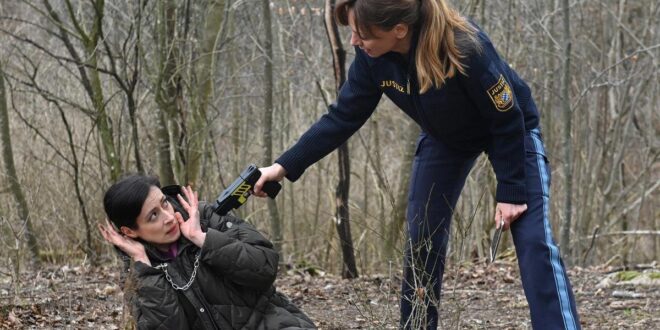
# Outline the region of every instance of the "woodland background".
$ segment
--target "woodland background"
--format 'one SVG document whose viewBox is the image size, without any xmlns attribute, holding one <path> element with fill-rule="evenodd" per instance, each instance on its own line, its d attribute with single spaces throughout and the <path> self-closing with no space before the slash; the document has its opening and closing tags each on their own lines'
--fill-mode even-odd
<svg viewBox="0 0 660 330">
<path fill-rule="evenodd" d="M 125 172 L 142 172 L 158 175 L 163 183 L 192 184 L 204 200 L 213 200 L 250 163 L 266 166 L 290 145 L 325 111 L 337 92 L 333 58 L 324 19 L 326 1 L 316 0 L 179 0 L 42 0 L 0 0 L 0 136 L 3 156 L 0 165 L 0 274 L 12 285 L 21 285 L 21 272 L 44 265 L 119 265 L 112 248 L 103 241 L 94 225 L 103 219 L 102 198 L 104 191 Z M 621 267 L 658 261 L 660 250 L 660 212 L 658 205 L 660 130 L 660 5 L 657 1 L 595 0 L 453 0 L 453 4 L 487 31 L 500 53 L 531 87 L 542 117 L 541 123 L 552 171 L 551 217 L 556 240 L 568 265 L 583 267 L 602 264 Z M 384 97 L 375 114 L 347 144 L 347 163 L 340 171 L 336 152 L 311 167 L 295 185 L 286 181 L 276 201 L 253 198 L 237 212 L 268 234 L 281 248 L 281 260 L 290 268 L 314 269 L 347 277 L 387 272 L 401 265 L 408 180 L 419 128 Z M 486 158 L 481 156 L 473 168 L 455 212 L 448 262 L 459 264 L 484 261 L 492 235 L 496 179 Z M 347 53 L 346 69 L 355 51 L 348 45 L 350 30 L 340 27 L 338 37 Z M 503 246 L 513 252 L 507 234 Z M 356 267 L 347 272 L 352 256 Z"/>
</svg>

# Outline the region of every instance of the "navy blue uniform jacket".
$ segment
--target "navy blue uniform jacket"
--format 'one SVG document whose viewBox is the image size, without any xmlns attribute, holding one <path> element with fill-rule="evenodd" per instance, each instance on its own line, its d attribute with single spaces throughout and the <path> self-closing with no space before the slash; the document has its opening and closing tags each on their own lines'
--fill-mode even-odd
<svg viewBox="0 0 660 330">
<path fill-rule="evenodd" d="M 524 131 L 536 128 L 539 122 L 537 109 L 528 86 L 506 62 L 500 58 L 486 34 L 479 29 L 477 36 L 482 49 L 471 49 L 463 61 L 467 66 L 466 75 L 458 73 L 439 88 L 433 88 L 420 95 L 414 63 L 416 36 L 414 36 L 408 56 L 391 52 L 374 59 L 356 47 L 356 56 L 350 68 L 347 81 L 341 88 L 338 98 L 326 113 L 299 139 L 297 143 L 275 161 L 286 169 L 288 180 L 296 181 L 308 167 L 338 147 L 362 126 L 374 111 L 383 93 L 408 115 L 421 126 L 422 130 L 458 152 L 487 152 L 498 181 L 496 198 L 497 202 L 526 203 Z"/>
</svg>

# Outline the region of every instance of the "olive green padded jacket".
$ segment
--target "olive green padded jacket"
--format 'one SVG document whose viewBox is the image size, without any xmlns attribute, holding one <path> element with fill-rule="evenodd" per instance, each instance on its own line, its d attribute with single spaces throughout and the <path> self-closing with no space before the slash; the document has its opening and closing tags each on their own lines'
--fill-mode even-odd
<svg viewBox="0 0 660 330">
<path fill-rule="evenodd" d="M 137 261 L 132 267 L 137 283 L 137 292 L 132 300 L 138 329 L 315 329 L 313 322 L 272 285 L 276 277 L 279 257 L 271 242 L 262 235 L 250 224 L 234 216 L 220 216 L 214 213 L 212 205 L 200 202 L 200 221 L 202 228 L 207 234 L 201 250 L 182 235 L 179 241 L 179 251 L 175 259 L 168 260 L 152 246 L 144 244 L 152 267 Z M 166 277 L 165 271 L 154 267 L 164 263 L 172 282 L 182 288 L 191 278 L 197 256 L 199 256 L 199 264 L 195 278 L 187 290 L 175 290 Z M 187 220 L 187 213 L 183 211 L 175 197 L 176 190 L 171 186 L 162 188 L 175 209 Z"/>
</svg>

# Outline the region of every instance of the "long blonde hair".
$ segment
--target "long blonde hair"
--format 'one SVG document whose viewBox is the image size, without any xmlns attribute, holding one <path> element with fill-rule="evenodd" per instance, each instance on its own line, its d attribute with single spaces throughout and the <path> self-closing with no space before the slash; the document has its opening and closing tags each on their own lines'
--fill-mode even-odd
<svg viewBox="0 0 660 330">
<path fill-rule="evenodd" d="M 471 24 L 444 0 L 340 0 L 335 9 L 335 15 L 339 24 L 348 25 L 348 12 L 352 9 L 359 34 L 369 32 L 372 27 L 376 26 L 386 31 L 391 30 L 396 24 L 403 23 L 409 25 L 410 29 L 419 28 L 419 37 L 415 58 L 416 71 L 421 93 L 428 91 L 431 87 L 439 88 L 443 86 L 447 79 L 454 77 L 459 72 L 465 75 L 467 66 L 462 62 L 471 49 L 480 49 L 476 28 Z"/>
</svg>

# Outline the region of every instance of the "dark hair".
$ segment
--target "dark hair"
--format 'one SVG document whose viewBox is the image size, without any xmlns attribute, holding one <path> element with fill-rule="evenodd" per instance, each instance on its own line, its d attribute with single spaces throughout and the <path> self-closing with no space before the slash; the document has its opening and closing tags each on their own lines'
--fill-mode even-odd
<svg viewBox="0 0 660 330">
<path fill-rule="evenodd" d="M 157 177 L 132 174 L 123 178 L 111 186 L 106 192 L 104 196 L 104 208 L 109 220 L 113 222 L 118 229 L 124 226 L 133 229 L 137 229 L 137 218 L 147 197 L 152 186 L 160 188 L 160 183 Z"/>
</svg>

